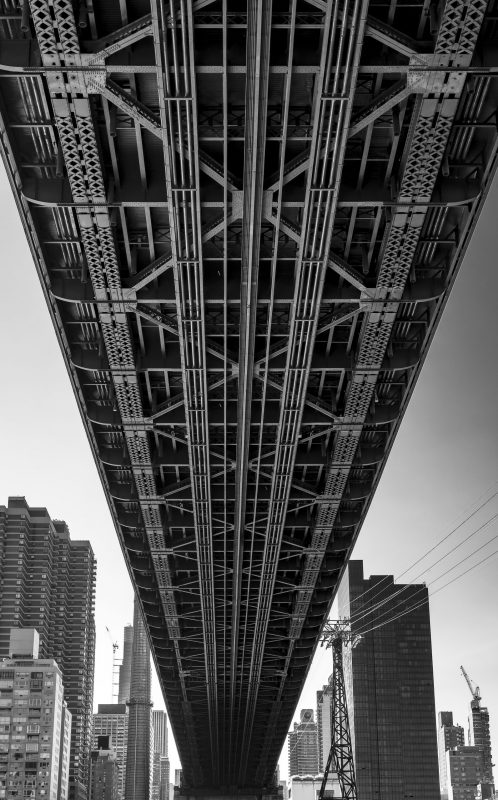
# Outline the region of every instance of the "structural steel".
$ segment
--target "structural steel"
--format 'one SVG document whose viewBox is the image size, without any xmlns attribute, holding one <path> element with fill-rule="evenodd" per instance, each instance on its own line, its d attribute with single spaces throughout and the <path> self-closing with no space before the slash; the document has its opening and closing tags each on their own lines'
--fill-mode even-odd
<svg viewBox="0 0 498 800">
<path fill-rule="evenodd" d="M 196 0 L 13 0 L 0 0 L 0 132 L 3 157 L 132 579 L 139 594 L 183 767 L 185 785 L 193 789 L 268 787 L 324 621 L 378 480 L 497 165 L 497 0 Z"/>
</svg>

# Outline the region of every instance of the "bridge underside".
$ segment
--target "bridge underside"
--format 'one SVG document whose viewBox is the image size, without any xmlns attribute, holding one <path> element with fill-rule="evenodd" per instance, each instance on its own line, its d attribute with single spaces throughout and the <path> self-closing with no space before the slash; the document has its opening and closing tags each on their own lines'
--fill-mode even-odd
<svg viewBox="0 0 498 800">
<path fill-rule="evenodd" d="M 497 2 L 406 0 L 170 0 L 29 0 L 19 11 L 16 2 L 0 0 L 0 106 L 3 155 L 132 579 L 139 593 L 184 772 L 184 782 L 194 793 L 214 788 L 257 794 L 272 783 L 274 770 L 323 623 L 372 496 L 491 179 L 496 161 Z"/>
</svg>

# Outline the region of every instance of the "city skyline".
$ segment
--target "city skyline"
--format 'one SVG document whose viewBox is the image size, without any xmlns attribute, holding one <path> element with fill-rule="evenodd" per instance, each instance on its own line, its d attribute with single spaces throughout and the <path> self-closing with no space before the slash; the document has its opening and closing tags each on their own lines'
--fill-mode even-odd
<svg viewBox="0 0 498 800">
<path fill-rule="evenodd" d="M 391 572 L 397 576 L 465 516 L 465 510 L 480 497 L 496 477 L 496 375 L 492 368 L 498 324 L 493 316 L 498 277 L 488 255 L 498 251 L 498 235 L 492 213 L 498 202 L 498 188 L 495 182 L 479 221 L 475 234 L 370 509 L 353 557 L 363 557 L 368 574 Z M 73 539 L 90 538 L 100 566 L 97 584 L 97 653 L 94 704 L 111 700 L 112 650 L 104 628 L 107 624 L 114 639 L 132 619 L 132 589 L 38 280 L 8 185 L 3 177 L 0 188 L 3 213 L 0 228 L 8 255 L 15 268 L 7 272 L 0 313 L 2 362 L 9 377 L 2 395 L 0 422 L 5 457 L 0 467 L 2 498 L 22 493 L 31 505 L 45 505 L 52 516 L 66 519 Z M 497 741 L 498 691 L 492 678 L 498 667 L 498 653 L 489 636 L 497 603 L 496 560 L 491 561 L 433 598 L 431 605 L 434 633 L 436 710 L 453 708 L 457 722 L 465 719 L 470 696 L 458 669 L 461 662 L 480 686 L 491 716 L 493 742 Z M 318 653 L 319 664 L 311 667 L 307 687 L 297 707 L 312 706 L 315 691 L 327 681 L 332 663 Z M 34 338 L 16 311 L 21 296 L 26 315 L 37 332 Z M 154 708 L 164 707 L 155 681 Z M 482 267 L 477 281 L 469 268 L 479 262 Z M 29 417 L 30 437 L 19 438 Z M 171 739 L 172 774 L 178 763 Z M 32 385 L 43 388 L 32 403 Z M 400 528 L 404 533 L 402 546 L 397 539 Z M 467 632 L 463 638 L 458 633 L 460 626 Z M 121 602 L 112 603 L 117 594 Z"/>
</svg>

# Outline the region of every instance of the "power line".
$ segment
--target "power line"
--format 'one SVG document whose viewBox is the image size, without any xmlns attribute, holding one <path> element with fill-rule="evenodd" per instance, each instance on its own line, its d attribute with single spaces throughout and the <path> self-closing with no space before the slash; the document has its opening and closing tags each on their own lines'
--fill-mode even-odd
<svg viewBox="0 0 498 800">
<path fill-rule="evenodd" d="M 468 516 L 456 526 L 438 542 L 415 561 L 406 568 L 403 572 L 396 576 L 395 580 L 398 581 L 408 572 L 442 544 L 455 533 L 490 502 L 497 496 L 498 492 L 495 491 L 489 498 L 482 503 Z M 380 587 L 382 581 L 364 592 L 355 599 L 358 599 Z M 479 502 L 490 490 L 495 484 L 488 488 L 484 494 L 480 496 L 476 502 Z M 389 576 L 387 576 L 382 580 L 387 580 Z M 373 600 L 378 593 L 372 598 Z"/>
<path fill-rule="evenodd" d="M 482 503 L 468 516 L 431 548 L 410 565 L 400 574 L 394 580 L 398 581 L 408 572 L 428 555 L 436 549 L 455 533 L 492 500 L 497 496 L 498 492 L 496 490 L 489 498 Z M 380 585 L 391 576 L 387 576 L 373 587 L 367 589 L 361 594 L 354 599 L 357 600 L 363 597 L 370 592 L 380 588 Z M 477 500 L 470 504 L 467 508 L 472 507 L 476 502 L 479 503 L 481 499 L 487 495 L 489 491 L 497 485 L 496 481 L 488 487 L 488 488 Z M 377 592 L 371 599 L 375 599 L 375 597 L 379 596 L 380 592 Z"/>
<path fill-rule="evenodd" d="M 441 575 L 429 582 L 430 586 L 452 571 L 481 550 L 493 541 L 498 538 L 498 534 L 490 539 L 484 544 L 477 548 L 456 564 L 444 571 Z M 409 584 L 403 585 L 400 590 L 389 597 L 385 598 L 384 601 L 375 608 L 369 609 L 355 621 L 356 623 L 367 617 L 372 615 L 380 607 L 400 596 L 403 592 L 412 588 L 414 584 Z M 479 532 L 491 522 L 498 517 L 498 512 L 489 520 L 473 532 L 471 535 L 472 536 Z M 459 547 L 455 547 L 452 551 L 443 556 L 430 567 L 431 568 L 444 560 L 455 551 Z M 426 587 L 422 585 L 418 591 L 422 591 Z M 391 611 L 388 608 L 381 616 Z"/>
<path fill-rule="evenodd" d="M 411 579 L 410 583 L 402 585 L 395 594 L 381 600 L 367 611 L 363 610 L 352 613 L 350 619 L 357 622 L 367 615 L 375 611 L 391 600 L 405 591 L 428 570 L 436 566 L 475 536 L 495 519 L 498 517 L 498 512 L 488 520 L 472 532 L 464 539 L 430 565 L 426 567 L 415 577 Z M 395 579 L 396 581 L 412 569 L 417 564 L 421 561 L 451 535 L 455 531 L 451 531 L 447 536 L 409 567 L 399 576 Z M 353 599 L 353 602 L 357 602 L 360 598 L 365 596 L 370 591 L 376 589 L 380 589 L 381 584 L 390 578 L 390 576 L 386 576 L 373 587 L 372 587 Z M 383 591 L 378 591 L 371 599 L 373 600 L 381 595 Z M 487 504 L 492 498 L 490 498 L 487 502 L 474 512 L 473 516 Z M 472 517 L 468 517 L 465 522 Z M 460 527 L 465 523 L 461 523 Z"/>
<path fill-rule="evenodd" d="M 498 549 L 483 558 L 478 562 L 468 568 L 434 591 L 429 593 L 428 597 L 393 617 L 371 628 L 366 628 L 357 632 L 358 635 L 364 635 L 384 626 L 390 624 L 398 619 L 428 603 L 431 597 L 438 593 L 467 574 L 483 564 L 498 554 Z M 431 583 L 434 583 L 441 579 L 447 573 L 444 573 L 436 579 Z"/>
</svg>

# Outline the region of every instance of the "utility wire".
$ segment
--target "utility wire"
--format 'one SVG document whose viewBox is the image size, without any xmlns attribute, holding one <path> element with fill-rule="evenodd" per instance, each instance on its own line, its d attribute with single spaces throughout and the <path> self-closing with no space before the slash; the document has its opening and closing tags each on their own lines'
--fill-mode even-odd
<svg viewBox="0 0 498 800">
<path fill-rule="evenodd" d="M 442 586 L 427 595 L 428 597 L 405 610 L 399 614 L 373 627 L 364 629 L 356 632 L 359 635 L 364 635 L 393 622 L 398 619 L 428 603 L 431 597 L 438 593 L 467 574 L 483 564 L 498 554 L 498 549 L 497 549 L 453 578 Z M 431 583 L 435 583 L 452 570 L 449 570 Z M 495 535 L 487 544 L 497 538 Z"/>
<path fill-rule="evenodd" d="M 490 497 L 482 503 L 468 516 L 431 548 L 427 551 L 395 578 L 396 583 L 415 566 L 436 549 L 455 533 L 492 500 L 497 496 L 498 492 L 496 490 Z M 357 600 L 376 589 L 378 590 L 383 582 L 387 580 L 391 576 L 386 576 L 384 579 L 374 586 L 366 590 L 354 599 Z M 495 488 L 498 482 L 494 482 L 478 499 L 471 504 L 466 508 L 471 508 L 476 502 L 479 503 L 481 499 L 485 497 L 491 489 Z M 377 592 L 371 599 L 374 599 L 381 593 Z"/>
<path fill-rule="evenodd" d="M 400 587 L 399 590 L 387 597 L 381 602 L 374 606 L 358 613 L 355 617 L 350 617 L 350 620 L 356 623 L 378 611 L 385 604 L 391 602 L 405 592 L 410 590 L 413 586 L 416 580 L 422 576 L 426 570 L 424 569 L 413 581 Z M 498 511 L 496 514 L 480 526 L 469 535 L 467 539 L 457 545 L 437 560 L 426 569 L 431 569 L 443 561 L 455 552 L 462 544 L 466 544 L 473 536 L 480 532 L 498 517 Z M 484 547 L 483 545 L 465 556 L 465 558 L 453 567 L 449 568 L 443 575 L 451 571 Z M 428 581 L 429 585 L 440 578 L 436 578 Z M 498 536 L 494 536 L 485 544 L 488 544 Z M 420 587 L 425 589 L 425 586 Z"/>
<path fill-rule="evenodd" d="M 482 530 L 498 516 L 498 512 L 459 543 L 429 566 L 424 568 L 416 577 L 411 579 L 409 583 L 399 587 L 397 593 L 381 600 L 376 604 L 370 607 L 369 611 L 362 610 L 352 613 L 350 619 L 353 621 L 358 621 L 367 613 L 371 613 L 393 599 L 396 595 L 401 594 L 412 584 L 422 576 L 426 571 L 431 569 L 466 543 L 474 536 Z M 440 541 L 412 564 L 394 579 L 397 581 L 418 564 L 445 541 L 473 516 L 485 507 L 498 493 L 496 493 L 484 503 L 468 517 Z M 381 589 L 381 585 L 391 577 L 386 575 L 382 580 L 353 599 L 353 602 L 356 602 L 367 594 L 375 589 Z M 384 593 L 380 590 L 370 599 L 373 600 Z"/>
</svg>

